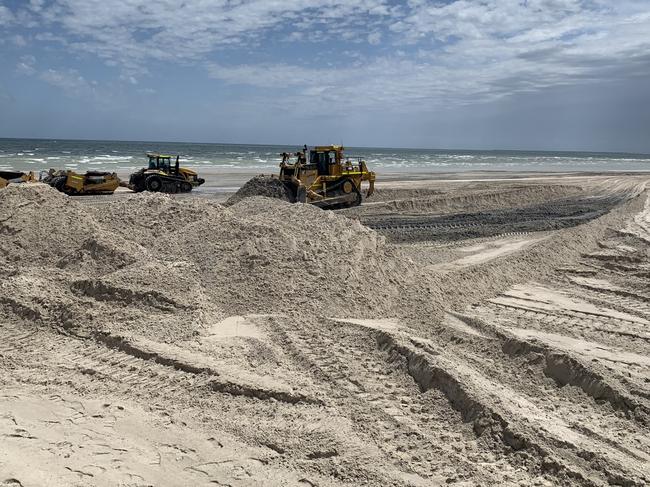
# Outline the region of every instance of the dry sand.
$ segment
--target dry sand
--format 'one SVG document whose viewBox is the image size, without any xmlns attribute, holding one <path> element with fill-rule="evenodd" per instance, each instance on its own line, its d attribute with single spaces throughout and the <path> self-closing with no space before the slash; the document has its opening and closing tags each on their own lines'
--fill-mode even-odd
<svg viewBox="0 0 650 487">
<path fill-rule="evenodd" d="M 224 202 L 224 206 L 231 206 L 247 198 L 254 196 L 263 196 L 293 203 L 294 199 L 286 186 L 278 179 L 270 176 L 258 175 L 245 182 L 239 189 Z"/>
<path fill-rule="evenodd" d="M 71 198 L 43 185 L 10 186 L 0 191 L 0 486 L 108 485 L 397 485 L 647 485 L 650 481 L 650 204 L 647 175 L 537 175 L 533 178 L 504 174 L 486 181 L 479 176 L 383 181 L 373 198 L 357 208 L 334 212 L 257 195 L 257 182 L 222 207 L 225 194 L 202 193 L 194 197 L 122 194 L 112 198 Z"/>
</svg>

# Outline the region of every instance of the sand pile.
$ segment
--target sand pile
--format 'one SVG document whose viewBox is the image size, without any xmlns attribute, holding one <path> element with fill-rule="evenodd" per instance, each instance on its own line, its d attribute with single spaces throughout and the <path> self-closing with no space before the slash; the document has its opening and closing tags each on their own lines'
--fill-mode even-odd
<svg viewBox="0 0 650 487">
<path fill-rule="evenodd" d="M 223 204 L 226 206 L 231 206 L 246 198 L 257 196 L 262 196 L 279 199 L 285 201 L 292 202 L 293 199 L 291 194 L 279 179 L 269 176 L 260 175 L 254 177 L 248 181 L 234 194 Z"/>
<path fill-rule="evenodd" d="M 188 224 L 224 210 L 222 206 L 208 200 L 185 199 L 181 202 L 163 194 L 145 192 L 114 200 L 108 201 L 103 205 L 85 207 L 103 226 L 112 232 L 139 243 L 145 247 L 155 247 L 161 242 L 168 238 L 169 232 L 175 231 Z"/>
<path fill-rule="evenodd" d="M 46 186 L 25 187 L 20 185 L 11 185 L 0 192 L 0 253 L 0 258 L 7 262 L 19 262 L 23 265 L 29 265 L 40 259 L 54 262 L 69 253 L 71 247 L 80 247 L 88 237 L 97 234 L 100 228 L 93 218 L 86 214 L 77 203 Z"/>
<path fill-rule="evenodd" d="M 75 272 L 87 271 L 99 274 L 133 263 L 145 254 L 144 249 L 133 241 L 126 240 L 106 228 L 80 203 L 46 186 L 27 186 L 13 185 L 0 192 L 0 233 L 5 237 L 0 240 L 0 258 L 6 264 L 17 264 L 21 266 L 52 266 Z"/>
<path fill-rule="evenodd" d="M 0 231 L 4 234 L 0 244 L 8 278 L 2 282 L 2 293 L 12 304 L 5 311 L 15 319 L 36 318 L 49 326 L 144 334 L 169 342 L 187 337 L 229 314 L 281 312 L 320 312 L 331 315 L 356 316 L 389 311 L 409 267 L 401 262 L 399 270 L 382 237 L 356 221 L 307 205 L 294 205 L 274 198 L 248 197 L 228 208 L 205 200 L 175 199 L 166 195 L 138 194 L 122 200 L 102 201 L 101 205 L 84 204 L 45 186 L 14 186 L 0 192 Z"/>
<path fill-rule="evenodd" d="M 219 214 L 193 223 L 180 230 L 172 239 L 201 270 L 200 277 L 219 304 L 233 312 L 253 311 L 257 312 L 317 310 L 333 314 L 342 313 L 363 314 L 370 310 L 389 310 L 392 304 L 392 297 L 398 293 L 398 283 L 409 270 L 405 262 L 400 270 L 380 235 L 355 221 L 308 205 L 296 205 L 270 198 L 253 197 L 245 199 Z"/>
<path fill-rule="evenodd" d="M 146 209 L 135 212 L 136 220 L 122 222 L 122 214 L 103 208 L 92 208 L 46 186 L 16 186 L 0 191 L 0 227 L 3 237 L 0 241 L 4 278 L 1 284 L 5 315 L 10 319 L 27 319 L 54 327 L 75 328 L 79 330 L 96 329 L 124 332 L 136 331 L 170 339 L 189 335 L 212 315 L 220 317 L 221 313 L 208 303 L 192 278 L 196 272 L 183 262 L 174 262 L 168 249 L 164 254 L 150 245 L 170 219 L 176 218 L 179 207 L 164 207 L 162 200 L 157 210 L 151 210 L 156 199 L 146 195 L 140 199 L 143 204 L 131 206 Z M 152 213 L 155 217 L 147 220 L 142 213 Z M 142 227 L 147 224 L 153 224 L 147 233 Z"/>
</svg>

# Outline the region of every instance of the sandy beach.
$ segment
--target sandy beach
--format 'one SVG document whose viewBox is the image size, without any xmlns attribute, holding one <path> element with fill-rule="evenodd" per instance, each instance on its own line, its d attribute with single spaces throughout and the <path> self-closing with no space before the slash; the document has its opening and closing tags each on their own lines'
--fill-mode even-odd
<svg viewBox="0 0 650 487">
<path fill-rule="evenodd" d="M 188 196 L 118 191 L 114 196 L 70 197 L 42 184 L 10 185 L 0 191 L 0 435 L 0 486 L 129 485 L 461 486 L 648 485 L 650 475 L 650 173 L 379 173 L 376 193 L 359 207 L 333 211 L 256 196 L 223 207 L 229 196 L 255 173 L 213 171 L 199 191 Z"/>
</svg>

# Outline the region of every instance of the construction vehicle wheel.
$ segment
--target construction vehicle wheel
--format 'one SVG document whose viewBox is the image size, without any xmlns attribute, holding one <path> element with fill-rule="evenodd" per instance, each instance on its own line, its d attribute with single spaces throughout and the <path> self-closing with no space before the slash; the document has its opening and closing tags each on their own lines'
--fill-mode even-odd
<svg viewBox="0 0 650 487">
<path fill-rule="evenodd" d="M 362 199 L 362 195 L 359 190 L 355 187 L 354 188 L 353 192 L 357 194 L 355 200 L 348 203 L 343 206 L 344 207 L 353 207 L 361 205 Z"/>
<path fill-rule="evenodd" d="M 147 190 L 153 192 L 157 192 L 161 190 L 163 186 L 163 182 L 161 178 L 157 176 L 150 176 L 145 180 L 145 185 Z"/>
<path fill-rule="evenodd" d="M 347 179 L 342 182 L 341 186 L 341 190 L 344 194 L 348 194 L 350 193 L 355 189 L 355 185 L 354 184 L 350 179 Z"/>
<path fill-rule="evenodd" d="M 54 188 L 62 192 L 64 192 L 65 187 L 66 177 L 56 177 L 58 178 L 54 178 L 50 185 L 54 187 Z"/>
<path fill-rule="evenodd" d="M 192 187 L 191 183 L 185 181 L 180 183 L 180 191 L 183 192 L 190 192 L 192 191 Z"/>
</svg>

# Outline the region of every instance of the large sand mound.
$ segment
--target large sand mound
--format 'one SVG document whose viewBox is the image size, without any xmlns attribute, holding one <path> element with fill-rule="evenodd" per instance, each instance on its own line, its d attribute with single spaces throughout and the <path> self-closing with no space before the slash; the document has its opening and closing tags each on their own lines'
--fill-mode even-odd
<svg viewBox="0 0 650 487">
<path fill-rule="evenodd" d="M 386 310 L 390 308 L 392 301 L 385 299 L 396 292 L 391 282 L 399 273 L 393 260 L 388 258 L 383 238 L 356 221 L 307 205 L 293 205 L 274 199 L 253 196 L 242 201 L 216 216 L 211 216 L 186 226 L 172 237 L 176 247 L 201 270 L 199 277 L 220 304 L 234 312 L 302 311 L 327 308 L 331 314 L 351 312 L 358 313 L 372 308 Z"/>
<path fill-rule="evenodd" d="M 42 186 L 25 187 L 18 185 L 12 185 L 0 192 L 0 233 L 3 237 L 0 241 L 0 258 L 10 262 L 19 262 L 25 266 L 38 259 L 55 260 L 64 256 L 74 249 L 80 247 L 87 238 L 97 235 L 100 227 L 95 220 L 81 209 L 78 204 L 60 193 L 51 191 L 50 187 Z"/>
<path fill-rule="evenodd" d="M 51 325 L 126 333 L 145 333 L 168 341 L 187 336 L 225 314 L 259 312 L 307 313 L 323 310 L 330 314 L 363 314 L 373 310 L 389 310 L 397 293 L 398 271 L 386 251 L 383 237 L 353 220 L 306 205 L 293 205 L 277 199 L 258 197 L 246 198 L 229 208 L 204 200 L 179 200 L 163 195 L 144 194 L 94 205 L 80 203 L 46 186 L 12 186 L 0 193 L 0 224 L 2 257 L 13 275 L 2 284 L 5 298 L 13 302 L 12 311 L 20 317 L 34 316 Z"/>
</svg>

